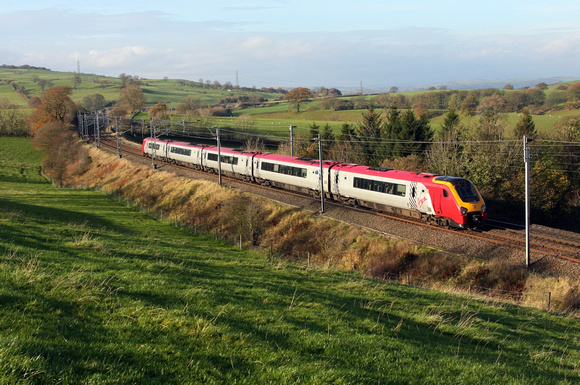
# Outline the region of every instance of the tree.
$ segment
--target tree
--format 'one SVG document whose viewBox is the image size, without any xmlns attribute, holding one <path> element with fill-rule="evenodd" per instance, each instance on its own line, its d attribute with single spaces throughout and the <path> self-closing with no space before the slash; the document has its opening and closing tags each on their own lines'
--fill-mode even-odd
<svg viewBox="0 0 580 385">
<path fill-rule="evenodd" d="M 106 101 L 103 95 L 96 93 L 98 94 L 92 94 L 87 96 L 82 99 L 82 104 L 85 109 L 92 111 L 100 110 L 101 109 L 105 106 L 106 102 Z"/>
<path fill-rule="evenodd" d="M 145 103 L 145 97 L 142 90 L 138 84 L 132 83 L 126 87 L 121 90 L 119 105 L 125 109 L 131 114 L 135 114 L 137 112 L 142 109 Z"/>
<path fill-rule="evenodd" d="M 561 104 L 564 104 L 566 101 L 565 91 L 561 90 L 555 90 L 551 92 L 546 96 L 545 106 L 549 108 L 553 108 Z"/>
<path fill-rule="evenodd" d="M 169 118 L 168 109 L 166 104 L 160 102 L 151 107 L 148 113 L 148 115 L 150 119 L 161 120 L 168 120 Z"/>
<path fill-rule="evenodd" d="M 455 132 L 460 123 L 460 118 L 458 113 L 457 113 L 455 108 L 450 107 L 447 113 L 444 118 L 444 122 L 440 129 L 442 129 L 439 136 L 443 138 L 445 134 L 451 132 L 451 133 Z"/>
<path fill-rule="evenodd" d="M 463 101 L 461 105 L 461 113 L 468 116 L 473 116 L 475 113 L 478 103 L 478 101 L 475 95 L 475 93 L 470 91 L 466 98 Z"/>
<path fill-rule="evenodd" d="M 284 99 L 288 100 L 290 104 L 294 106 L 297 112 L 300 112 L 300 107 L 303 103 L 307 101 L 313 97 L 310 89 L 302 87 L 298 87 L 289 91 L 284 97 Z"/>
<path fill-rule="evenodd" d="M 82 82 L 82 81 L 81 77 L 79 73 L 74 73 L 72 81 L 73 81 L 74 90 L 75 89 L 79 88 L 78 87 Z"/>
<path fill-rule="evenodd" d="M 506 103 L 504 99 L 498 94 L 492 94 L 494 95 L 483 97 L 476 110 L 481 111 L 487 109 L 492 109 L 496 112 L 501 112 L 505 111 L 505 107 Z"/>
<path fill-rule="evenodd" d="M 522 109 L 522 114 L 514 129 L 514 139 L 521 139 L 524 135 L 529 138 L 532 138 L 536 136 L 536 130 L 535 125 L 531 116 L 528 108 L 526 107 Z"/>
<path fill-rule="evenodd" d="M 391 88 L 390 86 L 389 93 L 397 93 L 399 89 L 398 88 L 397 86 L 392 86 Z"/>
<path fill-rule="evenodd" d="M 362 114 L 363 122 L 357 122 L 358 126 L 355 131 L 357 138 L 361 143 L 362 147 L 362 152 L 360 158 L 362 163 L 372 166 L 379 166 L 382 161 L 385 157 L 385 153 L 382 148 L 382 141 L 383 121 L 380 113 L 371 109 Z"/>
<path fill-rule="evenodd" d="M 27 124 L 25 116 L 18 109 L 12 108 L 7 101 L 0 101 L 0 136 L 27 136 L 29 133 L 29 128 Z"/>
<path fill-rule="evenodd" d="M 39 128 L 40 128 L 49 123 L 70 123 L 74 117 L 76 107 L 74 103 L 70 98 L 71 88 L 67 86 L 56 86 L 50 88 L 41 94 L 41 102 L 29 119 L 29 123 L 34 134 Z"/>
<path fill-rule="evenodd" d="M 184 99 L 182 103 L 177 106 L 177 112 L 184 115 L 196 115 L 201 107 L 201 98 L 197 96 L 192 96 L 190 95 Z"/>
<path fill-rule="evenodd" d="M 578 82 L 571 85 L 567 88 L 566 93 L 567 102 L 572 106 L 576 103 L 580 101 L 580 82 Z"/>
</svg>

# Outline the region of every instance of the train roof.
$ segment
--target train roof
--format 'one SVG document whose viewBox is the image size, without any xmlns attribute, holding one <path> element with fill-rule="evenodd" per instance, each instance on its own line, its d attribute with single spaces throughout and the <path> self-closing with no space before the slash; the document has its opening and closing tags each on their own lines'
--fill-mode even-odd
<svg viewBox="0 0 580 385">
<path fill-rule="evenodd" d="M 428 173 L 418 173 L 379 167 L 372 167 L 361 165 L 346 164 L 337 166 L 341 171 L 354 173 L 362 175 L 395 179 L 399 179 L 420 182 L 424 182 L 427 180 L 431 180 L 438 175 L 434 174 Z"/>
<path fill-rule="evenodd" d="M 256 155 L 256 158 L 290 164 L 297 166 L 313 166 L 320 167 L 320 160 L 316 159 L 304 157 L 295 157 L 287 155 L 281 155 L 269 153 L 260 153 Z M 323 167 L 328 168 L 334 165 L 339 164 L 339 162 L 323 160 Z"/>
<path fill-rule="evenodd" d="M 260 154 L 259 152 L 236 149 L 225 147 L 221 147 L 219 150 L 220 154 L 236 155 L 240 155 L 249 156 L 256 154 Z M 218 147 L 216 146 L 205 146 L 204 150 L 210 152 L 218 152 Z"/>
</svg>

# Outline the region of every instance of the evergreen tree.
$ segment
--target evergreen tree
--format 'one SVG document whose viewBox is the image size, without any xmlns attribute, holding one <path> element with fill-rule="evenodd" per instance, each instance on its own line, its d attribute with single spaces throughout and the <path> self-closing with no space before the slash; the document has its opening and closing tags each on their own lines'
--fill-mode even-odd
<svg viewBox="0 0 580 385">
<path fill-rule="evenodd" d="M 381 161 L 387 158 L 394 158 L 400 150 L 400 145 L 398 143 L 402 129 L 401 114 L 396 105 L 392 105 L 388 110 L 385 124 L 382 133 L 382 137 L 384 141 L 382 146 L 383 158 Z"/>
<path fill-rule="evenodd" d="M 535 123 L 534 123 L 528 108 L 526 107 L 522 109 L 522 114 L 514 129 L 514 139 L 521 139 L 524 135 L 529 138 L 536 137 L 536 132 Z"/>
<path fill-rule="evenodd" d="M 361 157 L 362 163 L 372 166 L 378 166 L 384 158 L 381 149 L 381 135 L 383 127 L 383 121 L 380 113 L 375 112 L 373 109 L 369 109 L 367 113 L 363 113 L 362 118 L 363 118 L 362 122 L 357 122 L 358 126 L 356 130 L 356 135 L 362 146 L 362 152 Z"/>
</svg>

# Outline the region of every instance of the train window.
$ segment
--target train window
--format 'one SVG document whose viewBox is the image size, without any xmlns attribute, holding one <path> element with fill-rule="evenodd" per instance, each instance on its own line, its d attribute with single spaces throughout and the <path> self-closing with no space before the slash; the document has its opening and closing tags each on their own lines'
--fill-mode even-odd
<svg viewBox="0 0 580 385">
<path fill-rule="evenodd" d="M 261 169 L 267 171 L 279 173 L 287 175 L 300 177 L 305 178 L 307 177 L 307 169 L 303 168 L 296 167 L 284 165 L 280 165 L 267 162 L 262 162 Z"/>
<path fill-rule="evenodd" d="M 406 185 L 398 184 L 367 179 L 355 177 L 353 181 L 353 187 L 356 188 L 368 190 L 383 193 L 400 196 L 406 196 Z"/>
<path fill-rule="evenodd" d="M 170 147 L 170 152 L 173 153 L 189 156 L 191 156 L 191 150 L 177 147 Z"/>
<path fill-rule="evenodd" d="M 445 189 L 443 189 L 443 195 L 444 197 L 448 197 L 449 195 L 448 191 Z"/>
<path fill-rule="evenodd" d="M 221 157 L 221 163 L 224 163 L 236 165 L 238 164 L 238 159 L 239 158 L 231 156 L 223 155 Z M 216 154 L 211 153 L 207 153 L 207 158 L 208 160 L 217 162 L 218 160 L 218 155 Z"/>
<path fill-rule="evenodd" d="M 160 144 L 151 143 L 151 141 L 148 145 L 149 148 L 159 150 L 160 148 Z"/>
<path fill-rule="evenodd" d="M 395 195 L 402 196 L 406 196 L 406 186 L 404 185 L 397 184 L 396 187 Z"/>
</svg>

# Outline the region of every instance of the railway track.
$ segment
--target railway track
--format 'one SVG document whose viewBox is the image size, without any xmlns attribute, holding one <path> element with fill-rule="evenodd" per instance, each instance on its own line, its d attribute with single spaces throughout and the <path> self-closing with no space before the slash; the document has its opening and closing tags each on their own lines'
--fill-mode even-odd
<svg viewBox="0 0 580 385">
<path fill-rule="evenodd" d="M 404 222 L 415 226 L 424 227 L 430 230 L 482 241 L 513 249 L 525 250 L 525 233 L 522 226 L 498 221 L 490 220 L 483 229 L 477 230 L 462 231 L 447 229 L 416 221 L 382 213 L 374 213 L 376 216 Z M 580 265 L 580 235 L 555 229 L 538 226 L 532 226 L 531 233 L 530 251 L 540 259 L 546 256 L 568 261 Z M 138 158 L 142 164 L 143 158 L 140 146 L 123 142 L 121 149 L 122 156 Z M 159 159 L 154 161 L 148 158 L 149 162 L 163 168 L 170 167 L 217 178 L 217 174 L 210 174 L 187 167 L 165 162 Z M 276 192 L 284 195 L 306 197 L 303 195 L 288 191 L 258 185 L 222 176 L 223 179 L 237 183 L 250 185 L 254 188 L 276 190 Z M 111 136 L 101 136 L 100 145 L 111 152 L 118 152 L 118 145 L 116 139 Z M 329 208 L 334 207 L 347 208 L 343 205 L 328 200 L 325 204 Z M 348 207 L 349 210 L 368 214 L 372 212 L 366 209 Z"/>
</svg>

